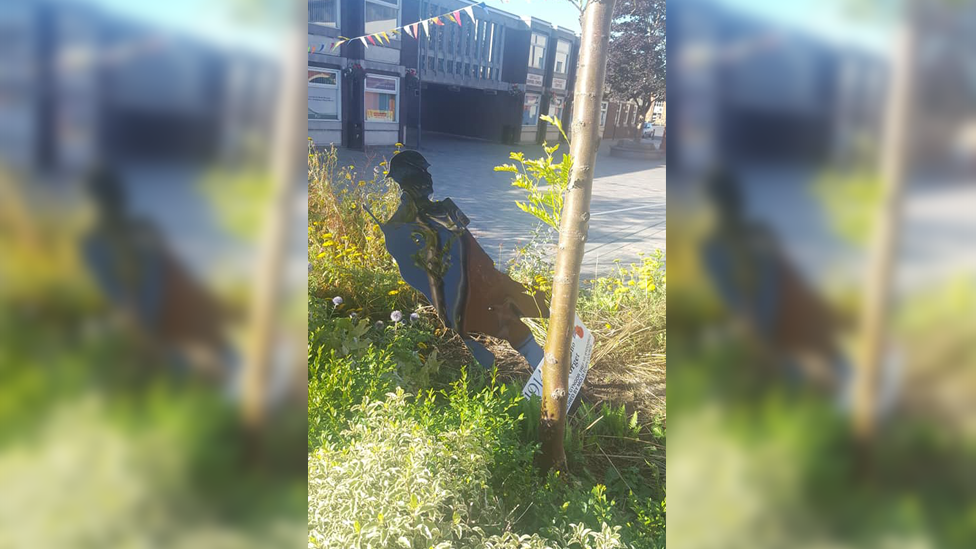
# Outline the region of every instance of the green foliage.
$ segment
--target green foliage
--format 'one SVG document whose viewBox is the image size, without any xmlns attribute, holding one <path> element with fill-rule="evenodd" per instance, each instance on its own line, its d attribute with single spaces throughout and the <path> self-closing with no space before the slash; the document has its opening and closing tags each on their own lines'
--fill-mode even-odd
<svg viewBox="0 0 976 549">
<path fill-rule="evenodd" d="M 572 166 L 572 157 L 568 154 L 563 154 L 561 161 L 555 162 L 554 155 L 559 148 L 559 144 L 552 145 L 544 144 L 545 157 L 534 160 L 525 158 L 523 152 L 510 152 L 510 159 L 518 162 L 518 164 L 505 164 L 494 167 L 495 171 L 515 173 L 512 185 L 526 192 L 526 201 L 516 201 L 517 207 L 558 231 L 564 196 Z M 543 119 L 556 125 L 562 134 L 562 128 L 558 121 L 543 115 Z"/>
<path fill-rule="evenodd" d="M 851 173 L 828 172 L 821 176 L 813 188 L 814 195 L 820 202 L 830 220 L 833 229 L 839 237 L 851 243 L 862 246 L 867 244 L 882 197 L 883 189 L 880 178 L 876 173 L 866 170 L 858 170 Z"/>
<path fill-rule="evenodd" d="M 429 408 L 411 406 L 402 390 L 389 394 L 385 401 L 365 402 L 356 409 L 362 417 L 346 434 L 351 443 L 342 447 L 325 446 L 309 456 L 309 547 L 512 547 L 569 547 L 609 549 L 623 546 L 616 529 L 603 522 L 598 531 L 560 519 L 544 530 L 545 537 L 539 533 L 516 535 L 504 528 L 507 519 L 502 502 L 492 486 L 493 471 L 505 432 L 512 433 L 514 420 L 504 413 L 513 400 L 494 398 L 471 399 L 461 392 L 452 393 L 446 416 L 455 420 L 444 423 L 424 414 Z M 608 504 L 600 491 L 594 488 L 593 505 L 605 510 Z M 529 469 L 528 454 L 522 452 L 519 465 Z"/>
<path fill-rule="evenodd" d="M 542 477 L 534 465 L 538 452 L 539 401 L 521 399 L 519 383 L 503 384 L 479 367 L 463 363 L 468 352 L 424 309 L 418 322 L 391 325 L 388 314 L 395 309 L 407 316 L 418 304 L 418 295 L 402 285 L 373 222 L 358 205 L 366 203 L 381 217 L 396 203 L 396 188 L 377 178 L 361 182 L 349 169 L 338 168 L 334 150 L 310 155 L 309 405 L 308 416 L 309 480 L 309 544 L 314 547 L 490 547 L 505 548 L 664 547 L 663 425 L 621 405 L 580 406 L 567 428 L 567 445 L 572 454 L 569 475 Z M 497 169 L 516 173 L 516 185 L 528 193 L 522 208 L 542 220 L 536 244 L 518 254 L 512 269 L 515 277 L 545 290 L 552 279 L 548 245 L 554 235 L 571 164 L 568 154 L 556 163 L 557 146 L 546 146 L 546 157 L 536 161 L 513 155 L 518 164 Z M 648 319 L 663 326 L 664 294 L 663 255 L 615 272 L 619 284 L 603 283 L 582 314 L 590 315 L 588 325 L 605 312 L 637 322 L 639 314 L 655 311 Z M 630 337 L 615 323 L 616 346 L 623 348 L 640 337 Z M 643 307 L 631 317 L 627 307 L 635 302 Z"/>
<path fill-rule="evenodd" d="M 641 255 L 639 261 L 623 267 L 615 261 L 607 276 L 585 281 L 582 285 L 577 306 L 577 313 L 599 342 L 594 351 L 594 368 L 615 369 L 615 379 L 645 380 L 663 378 L 667 345 L 667 290 L 666 259 L 663 251 L 658 250 L 651 254 Z"/>
<path fill-rule="evenodd" d="M 247 241 L 256 240 L 262 229 L 272 189 L 270 177 L 266 172 L 255 170 L 234 172 L 226 171 L 212 171 L 205 175 L 199 186 L 200 191 L 214 211 L 216 219 L 227 233 Z"/>
<path fill-rule="evenodd" d="M 381 220 L 390 216 L 398 203 L 399 190 L 397 185 L 385 177 L 386 160 L 374 167 L 372 176 L 368 178 L 357 175 L 352 166 L 338 166 L 337 150 L 333 147 L 325 151 L 310 150 L 308 162 L 309 194 L 308 258 L 312 268 L 309 274 L 309 294 L 322 299 L 340 296 L 345 300 L 343 309 L 346 314 L 354 313 L 363 318 L 385 319 L 392 310 L 413 310 L 421 301 L 420 294 L 402 282 L 396 265 L 386 249 L 382 232 L 373 218 L 365 211 L 364 206 Z"/>
</svg>

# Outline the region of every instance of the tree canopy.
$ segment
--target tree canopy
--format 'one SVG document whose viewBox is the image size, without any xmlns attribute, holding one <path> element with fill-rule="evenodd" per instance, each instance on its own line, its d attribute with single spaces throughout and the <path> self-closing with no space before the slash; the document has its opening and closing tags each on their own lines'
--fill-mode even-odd
<svg viewBox="0 0 976 549">
<path fill-rule="evenodd" d="M 664 98 L 666 93 L 666 0 L 618 0 L 615 6 L 606 79 L 609 97 L 621 101 L 632 101 L 637 102 L 642 118 L 649 106 L 651 97 Z"/>
</svg>

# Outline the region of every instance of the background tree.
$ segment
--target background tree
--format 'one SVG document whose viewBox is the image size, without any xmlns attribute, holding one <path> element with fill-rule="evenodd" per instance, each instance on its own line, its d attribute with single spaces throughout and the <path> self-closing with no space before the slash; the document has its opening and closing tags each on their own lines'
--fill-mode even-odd
<svg viewBox="0 0 976 549">
<path fill-rule="evenodd" d="M 638 105 L 638 121 L 642 126 L 652 98 L 663 99 L 666 95 L 666 0 L 618 0 L 615 7 L 610 43 L 606 81 L 609 97 L 618 101 L 632 101 Z M 636 139 L 640 139 L 639 131 Z"/>
</svg>

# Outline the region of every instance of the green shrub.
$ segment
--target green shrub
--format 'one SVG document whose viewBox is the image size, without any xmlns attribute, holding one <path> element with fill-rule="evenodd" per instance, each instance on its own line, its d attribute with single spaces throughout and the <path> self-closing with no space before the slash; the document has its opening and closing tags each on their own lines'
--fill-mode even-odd
<svg viewBox="0 0 976 549">
<path fill-rule="evenodd" d="M 559 143 L 551 146 L 546 143 L 542 146 L 546 156 L 535 160 L 525 158 L 523 152 L 510 152 L 510 159 L 518 162 L 518 164 L 505 164 L 495 167 L 493 171 L 515 173 L 512 185 L 526 192 L 526 201 L 516 201 L 517 208 L 533 216 L 558 232 L 564 196 L 572 166 L 573 158 L 568 154 L 564 154 L 559 162 L 555 162 L 554 155 L 559 148 Z M 559 121 L 544 115 L 542 119 L 557 126 L 564 139 L 566 138 Z"/>
<path fill-rule="evenodd" d="M 518 535 L 508 530 L 510 522 L 502 501 L 492 488 L 500 431 L 491 427 L 492 405 L 482 408 L 476 405 L 513 399 L 466 399 L 459 390 L 452 395 L 448 423 L 432 422 L 432 416 L 422 413 L 430 407 L 412 407 L 401 389 L 383 401 L 367 402 L 356 408 L 363 415 L 346 433 L 351 442 L 346 446 L 326 446 L 309 456 L 309 547 L 456 547 L 541 548 L 552 547 L 607 548 L 622 547 L 617 529 L 601 524 L 599 531 L 561 521 L 546 530 L 549 540 L 537 534 Z M 515 431 L 512 419 L 494 425 L 504 431 Z M 521 466 L 527 466 L 523 454 Z"/>
<path fill-rule="evenodd" d="M 363 208 L 368 207 L 379 220 L 388 219 L 398 204 L 399 190 L 397 185 L 385 177 L 386 160 L 381 161 L 371 176 L 361 176 L 351 167 L 338 166 L 337 150 L 333 147 L 321 152 L 310 149 L 308 164 L 308 221 L 309 295 L 322 299 L 342 296 L 345 301 L 343 312 L 355 312 L 361 317 L 379 317 L 393 310 L 413 310 L 421 301 L 419 293 L 403 283 L 396 265 L 386 249 L 382 232 L 376 222 Z"/>
</svg>

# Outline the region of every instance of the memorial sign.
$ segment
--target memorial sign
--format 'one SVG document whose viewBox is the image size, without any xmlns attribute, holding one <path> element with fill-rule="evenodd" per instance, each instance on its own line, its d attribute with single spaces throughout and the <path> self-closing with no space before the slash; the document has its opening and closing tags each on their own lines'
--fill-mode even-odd
<svg viewBox="0 0 976 549">
<path fill-rule="evenodd" d="M 575 400 L 588 372 L 589 361 L 591 357 L 594 344 L 594 336 L 585 326 L 577 315 L 575 319 L 574 332 L 571 344 L 571 362 L 568 387 L 567 412 Z M 525 386 L 522 393 L 525 398 L 542 395 L 542 362 L 540 360 Z"/>
</svg>

